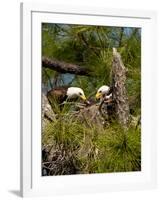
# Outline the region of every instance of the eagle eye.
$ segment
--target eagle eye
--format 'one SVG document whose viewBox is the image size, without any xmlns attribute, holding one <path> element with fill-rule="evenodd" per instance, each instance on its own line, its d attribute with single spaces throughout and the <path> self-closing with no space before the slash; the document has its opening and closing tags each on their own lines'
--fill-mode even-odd
<svg viewBox="0 0 161 200">
<path fill-rule="evenodd" d="M 99 93 L 102 93 L 102 91 L 99 91 Z"/>
<path fill-rule="evenodd" d="M 79 91 L 79 95 L 82 95 L 81 91 L 80 93 Z"/>
</svg>

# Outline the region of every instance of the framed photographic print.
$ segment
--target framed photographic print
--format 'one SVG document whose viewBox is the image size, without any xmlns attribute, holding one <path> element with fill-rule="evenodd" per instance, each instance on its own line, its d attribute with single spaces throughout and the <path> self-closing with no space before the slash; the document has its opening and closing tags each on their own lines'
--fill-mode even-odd
<svg viewBox="0 0 161 200">
<path fill-rule="evenodd" d="M 21 192 L 22 196 L 31 196 L 88 193 L 153 188 L 156 184 L 156 132 L 155 118 L 156 106 L 152 104 L 156 94 L 155 88 L 156 78 L 156 60 L 155 56 L 156 44 L 156 16 L 155 12 L 149 11 L 118 10 L 98 7 L 74 7 L 63 5 L 29 4 L 21 4 Z"/>
</svg>

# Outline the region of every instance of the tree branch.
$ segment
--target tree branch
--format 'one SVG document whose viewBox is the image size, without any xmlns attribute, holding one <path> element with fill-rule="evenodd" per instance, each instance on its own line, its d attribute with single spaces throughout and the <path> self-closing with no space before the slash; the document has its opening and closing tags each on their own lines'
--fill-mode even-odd
<svg viewBox="0 0 161 200">
<path fill-rule="evenodd" d="M 67 63 L 53 59 L 50 59 L 46 57 L 43 57 L 42 60 L 42 67 L 52 69 L 50 70 L 54 70 L 61 73 L 70 73 L 72 74 L 89 76 L 91 75 L 91 71 L 90 70 L 85 68 L 86 67 L 82 67 L 78 65 Z"/>
</svg>

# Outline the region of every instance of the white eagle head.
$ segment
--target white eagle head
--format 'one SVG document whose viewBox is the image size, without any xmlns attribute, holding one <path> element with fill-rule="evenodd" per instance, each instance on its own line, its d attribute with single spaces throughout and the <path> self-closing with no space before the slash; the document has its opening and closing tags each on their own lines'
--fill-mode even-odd
<svg viewBox="0 0 161 200">
<path fill-rule="evenodd" d="M 69 87 L 67 91 L 67 94 L 68 98 L 72 98 L 79 97 L 85 101 L 86 100 L 87 100 L 83 90 L 81 88 L 77 87 Z"/>
<path fill-rule="evenodd" d="M 110 89 L 110 87 L 106 85 L 104 85 L 100 87 L 97 91 L 96 95 L 96 99 L 100 99 L 101 98 L 105 95 L 109 93 Z"/>
</svg>

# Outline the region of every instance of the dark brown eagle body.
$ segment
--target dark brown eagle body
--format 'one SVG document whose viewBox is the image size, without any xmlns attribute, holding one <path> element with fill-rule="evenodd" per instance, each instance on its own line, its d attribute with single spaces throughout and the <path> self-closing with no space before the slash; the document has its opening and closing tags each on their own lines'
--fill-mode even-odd
<svg viewBox="0 0 161 200">
<path fill-rule="evenodd" d="M 59 104 L 63 103 L 67 98 L 67 92 L 68 86 L 63 86 L 65 87 L 58 87 L 54 88 L 49 91 L 48 90 L 47 97 L 51 104 L 51 101 L 54 101 Z"/>
<path fill-rule="evenodd" d="M 71 102 L 78 100 L 79 98 L 79 101 L 87 102 L 87 100 L 85 96 L 84 92 L 81 88 L 77 87 L 72 87 L 64 86 L 62 87 L 57 87 L 52 89 L 47 93 L 47 97 L 54 111 L 58 108 L 63 108 L 66 101 L 73 101 Z"/>
</svg>

